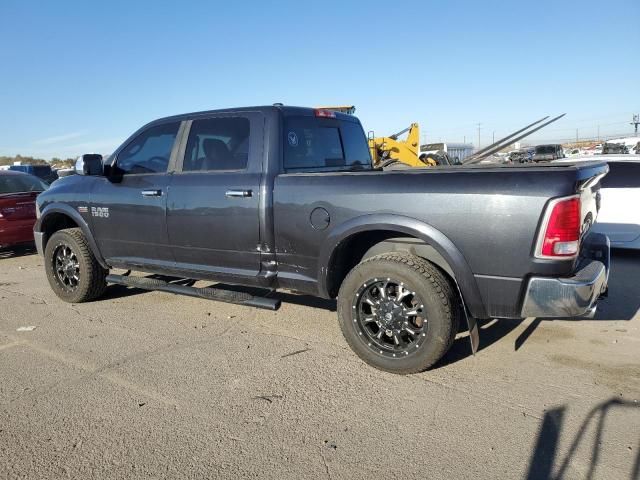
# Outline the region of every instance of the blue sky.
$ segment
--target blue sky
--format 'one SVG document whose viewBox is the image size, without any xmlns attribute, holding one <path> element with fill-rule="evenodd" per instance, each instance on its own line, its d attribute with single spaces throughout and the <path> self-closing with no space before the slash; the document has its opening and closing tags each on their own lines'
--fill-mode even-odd
<svg viewBox="0 0 640 480">
<path fill-rule="evenodd" d="M 477 141 L 477 123 L 482 122 L 482 144 L 490 143 L 494 131 L 497 138 L 545 115 L 567 112 L 567 117 L 537 134 L 535 140 L 573 138 L 577 127 L 581 137 L 601 134 L 630 132 L 631 114 L 640 112 L 640 0 L 598 2 L 580 1 L 477 2 L 473 1 L 264 1 L 119 2 L 0 0 L 0 155 L 73 156 L 92 151 L 108 153 L 142 124 L 157 117 L 189 111 L 280 102 L 297 105 L 354 104 L 366 130 L 391 135 L 414 121 L 420 122 L 424 140 Z"/>
</svg>

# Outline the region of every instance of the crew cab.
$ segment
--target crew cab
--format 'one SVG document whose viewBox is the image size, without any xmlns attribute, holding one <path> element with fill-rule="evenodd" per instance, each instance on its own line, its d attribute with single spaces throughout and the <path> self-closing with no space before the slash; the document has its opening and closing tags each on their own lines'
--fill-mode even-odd
<svg viewBox="0 0 640 480">
<path fill-rule="evenodd" d="M 167 282 L 161 279 L 109 274 L 110 269 L 118 268 L 185 279 L 213 281 L 269 289 L 285 289 L 326 298 L 337 298 L 339 324 L 348 343 L 361 358 L 375 367 L 397 373 L 414 373 L 431 367 L 447 352 L 457 333 L 459 321 L 466 319 L 475 349 L 478 337 L 476 318 L 573 317 L 591 314 L 607 286 L 610 247 L 606 236 L 589 232 L 599 209 L 599 181 L 608 171 L 607 163 L 448 166 L 426 169 L 374 170 L 363 128 L 356 117 L 329 110 L 276 105 L 200 112 L 158 119 L 139 129 L 108 158 L 87 154 L 78 161 L 78 175 L 62 178 L 37 199 L 39 219 L 33 230 L 51 288 L 66 302 L 96 300 L 111 282 L 276 309 L 275 299 L 238 296 L 232 292 Z"/>
</svg>

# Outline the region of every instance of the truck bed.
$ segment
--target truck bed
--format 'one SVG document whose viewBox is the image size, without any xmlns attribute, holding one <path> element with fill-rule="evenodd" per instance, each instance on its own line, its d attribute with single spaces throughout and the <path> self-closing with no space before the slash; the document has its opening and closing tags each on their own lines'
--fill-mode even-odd
<svg viewBox="0 0 640 480">
<path fill-rule="evenodd" d="M 485 304 L 495 306 L 489 316 L 518 316 L 518 298 L 527 275 L 567 275 L 574 269 L 576 260 L 542 260 L 534 257 L 535 242 L 543 211 L 550 199 L 576 194 L 580 184 L 607 171 L 605 162 L 552 165 L 486 165 L 458 166 L 392 171 L 369 171 L 322 173 L 293 173 L 276 176 L 274 192 L 274 218 L 279 277 L 284 284 L 289 280 L 306 283 L 311 291 L 319 287 L 316 283 L 322 276 L 323 259 L 318 260 L 316 253 L 346 230 L 365 223 L 378 222 L 380 228 L 384 228 L 384 218 L 399 213 L 407 218 L 407 225 L 427 225 L 443 235 L 445 241 L 456 247 L 474 277 Z M 306 228 L 310 221 L 310 214 L 319 209 L 326 211 L 330 218 L 329 227 L 323 230 Z M 596 187 L 590 195 L 593 199 L 590 210 L 595 210 Z"/>
</svg>

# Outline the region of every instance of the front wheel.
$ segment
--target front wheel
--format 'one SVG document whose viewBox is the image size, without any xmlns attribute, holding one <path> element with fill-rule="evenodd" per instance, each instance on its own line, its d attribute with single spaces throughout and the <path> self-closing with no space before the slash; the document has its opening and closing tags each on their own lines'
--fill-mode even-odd
<svg viewBox="0 0 640 480">
<path fill-rule="evenodd" d="M 458 330 L 461 311 L 460 301 L 449 279 L 435 266 L 422 258 L 402 253 L 388 253 L 372 257 L 356 266 L 348 275 L 341 286 L 338 301 L 338 316 L 343 335 L 355 353 L 367 363 L 379 369 L 394 373 L 405 374 L 421 372 L 436 363 L 449 349 Z"/>
<path fill-rule="evenodd" d="M 102 295 L 106 288 L 106 279 L 107 271 L 98 262 L 92 252 L 82 231 L 78 228 L 62 229 L 53 234 L 47 243 L 45 250 L 45 268 L 49 284 L 58 297 L 67 302 L 74 303 L 79 303 L 92 300 Z"/>
</svg>

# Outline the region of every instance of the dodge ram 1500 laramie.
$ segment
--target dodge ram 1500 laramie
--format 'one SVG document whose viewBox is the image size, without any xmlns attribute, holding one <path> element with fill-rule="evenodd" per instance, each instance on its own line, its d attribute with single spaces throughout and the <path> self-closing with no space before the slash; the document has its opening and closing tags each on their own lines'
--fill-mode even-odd
<svg viewBox="0 0 640 480">
<path fill-rule="evenodd" d="M 431 367 L 447 352 L 457 334 L 459 320 L 467 320 L 473 345 L 477 346 L 476 318 L 573 317 L 589 315 L 608 286 L 609 244 L 606 236 L 589 232 L 599 209 L 599 181 L 609 170 L 605 163 L 498 166 L 458 166 L 387 171 L 373 169 L 366 137 L 358 118 L 328 110 L 276 105 L 200 112 L 159 119 L 139 129 L 107 158 L 86 154 L 77 161 L 79 174 L 61 179 L 38 197 L 35 238 L 51 287 L 63 301 L 82 302 L 98 298 L 113 283 L 277 309 L 277 296 L 252 296 L 244 289 L 198 288 L 192 285 L 197 279 L 272 290 L 281 288 L 326 298 L 336 298 L 339 323 L 347 342 L 363 360 L 378 368 L 397 373 L 414 373 Z M 109 274 L 115 268 L 147 273 L 152 276 Z M 192 281 L 170 281 L 175 277 Z"/>
</svg>

